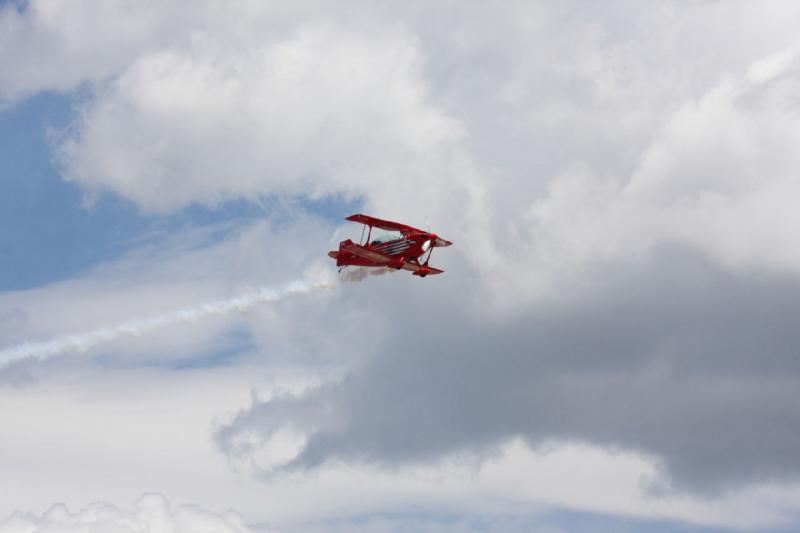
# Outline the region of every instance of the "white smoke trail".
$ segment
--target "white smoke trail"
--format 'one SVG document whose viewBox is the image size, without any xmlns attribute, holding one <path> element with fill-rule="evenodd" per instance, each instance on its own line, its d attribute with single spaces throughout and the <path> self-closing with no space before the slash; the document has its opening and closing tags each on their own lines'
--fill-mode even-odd
<svg viewBox="0 0 800 533">
<path fill-rule="evenodd" d="M 360 282 L 370 276 L 378 276 L 397 271 L 396 270 L 388 267 L 356 267 L 351 269 L 345 270 L 339 276 L 340 281 L 345 282 Z"/>
<path fill-rule="evenodd" d="M 202 318 L 214 315 L 224 315 L 236 310 L 244 312 L 258 304 L 277 302 L 290 295 L 306 294 L 316 290 L 331 289 L 336 286 L 326 282 L 311 284 L 300 282 L 293 282 L 280 291 L 264 287 L 253 292 L 225 300 L 220 300 L 149 317 L 130 320 L 114 326 L 108 326 L 85 332 L 61 336 L 45 341 L 36 341 L 26 342 L 0 350 L 0 366 L 4 366 L 12 362 L 27 358 L 44 359 L 74 351 L 84 352 L 98 344 L 116 339 L 123 336 L 138 336 L 146 332 L 174 324 L 194 322 Z"/>
</svg>

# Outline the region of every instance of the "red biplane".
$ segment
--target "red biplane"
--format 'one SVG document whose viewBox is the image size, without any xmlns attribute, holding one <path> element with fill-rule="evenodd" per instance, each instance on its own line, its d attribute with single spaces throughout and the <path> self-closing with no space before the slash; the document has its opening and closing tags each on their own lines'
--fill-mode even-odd
<svg viewBox="0 0 800 533">
<path fill-rule="evenodd" d="M 361 242 L 355 243 L 349 239 L 341 242 L 338 251 L 330 251 L 328 255 L 336 260 L 339 267 L 351 266 L 376 267 L 386 267 L 411 271 L 414 275 L 422 277 L 429 275 L 441 274 L 443 270 L 431 267 L 428 264 L 433 248 L 451 246 L 451 242 L 440 238 L 435 234 L 402 224 L 361 214 L 354 214 L 345 219 L 363 224 Z M 364 231 L 369 228 L 365 241 Z M 427 251 L 424 262 L 420 261 Z"/>
</svg>

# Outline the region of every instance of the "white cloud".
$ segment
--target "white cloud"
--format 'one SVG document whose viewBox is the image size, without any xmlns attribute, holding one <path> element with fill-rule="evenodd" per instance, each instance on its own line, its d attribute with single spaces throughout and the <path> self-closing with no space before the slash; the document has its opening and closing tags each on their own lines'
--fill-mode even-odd
<svg viewBox="0 0 800 533">
<path fill-rule="evenodd" d="M 773 325 L 728 316 L 715 294 L 688 295 L 692 275 L 670 297 L 723 323 L 727 331 L 696 331 L 663 307 L 658 250 L 674 245 L 712 264 L 698 279 L 721 279 L 727 271 L 746 279 L 751 302 L 776 298 L 764 285 L 776 272 L 796 281 L 800 262 L 794 241 L 797 226 L 797 86 L 796 3 L 603 4 L 433 6 L 422 9 L 388 7 L 199 3 L 190 11 L 176 4 L 76 3 L 37 1 L 21 13 L 7 6 L 0 17 L 0 95 L 11 102 L 44 89 L 68 90 L 85 81 L 93 85 L 75 123 L 57 142 L 65 177 L 84 188 L 88 197 L 110 192 L 132 200 L 144 211 L 163 214 L 196 203 L 214 206 L 231 199 L 269 196 L 311 198 L 336 195 L 363 200 L 365 209 L 414 224 L 431 215 L 434 228 L 457 243 L 437 258 L 452 272 L 417 292 L 396 278 L 379 278 L 326 300 L 257 311 L 252 315 L 114 345 L 108 352 L 132 356 L 147 354 L 161 361 L 217 353 L 231 347 L 224 334 L 246 330 L 256 357 L 357 369 L 370 360 L 387 364 L 374 374 L 378 393 L 402 387 L 397 370 L 410 370 L 429 411 L 454 402 L 419 377 L 439 364 L 446 379 L 471 356 L 481 378 L 464 396 L 459 401 L 499 397 L 513 377 L 522 395 L 555 353 L 568 362 L 552 365 L 560 379 L 590 374 L 599 391 L 626 390 L 652 358 L 665 369 L 664 390 L 690 382 L 668 373 L 676 367 L 710 390 L 738 391 L 702 365 L 734 373 L 733 348 L 723 342 L 733 330 L 743 332 L 742 378 L 752 389 L 771 390 L 771 376 L 752 379 L 749 365 L 757 356 L 763 367 L 787 377 L 763 411 L 793 421 L 790 410 L 796 370 L 767 339 Z M 431 466 L 420 477 L 321 469 L 322 483 L 285 478 L 264 483 L 276 506 L 258 515 L 262 493 L 248 484 L 241 505 L 259 517 L 292 523 L 307 510 L 299 503 L 311 492 L 321 514 L 379 508 L 425 496 L 462 510 L 488 498 L 511 499 L 522 485 L 530 503 L 750 527 L 781 522 L 797 508 L 795 488 L 746 489 L 709 507 L 687 496 L 650 501 L 633 479 L 652 473 L 655 461 L 588 448 L 540 457 L 505 447 L 510 467 L 500 483 L 485 469 L 476 483 L 453 484 L 441 495 L 434 479 L 455 471 Z M 257 225 L 214 244 L 184 245 L 185 233 L 158 253 L 145 249 L 75 280 L 45 288 L 0 296 L 0 336 L 10 342 L 88 328 L 237 293 L 241 289 L 301 271 L 328 247 L 329 225 L 305 221 L 285 232 Z M 442 330 L 460 334 L 466 324 L 488 335 L 515 319 L 570 334 L 553 337 L 527 352 L 513 344 L 540 341 L 535 332 L 449 355 L 426 349 Z M 244 446 L 259 471 L 284 464 L 308 443 L 308 435 L 290 427 Z M 586 471 L 621 475 L 604 486 L 568 476 L 569 463 L 592 460 Z M 657 281 L 637 284 L 630 307 L 613 307 L 628 285 L 608 283 L 645 273 Z M 151 478 L 208 502 L 226 491 L 192 492 L 174 480 L 192 469 Z M 402 351 L 385 346 L 392 327 L 414 326 Z M 552 479 L 568 480 L 562 489 L 522 473 L 548 471 L 549 459 L 560 465 Z M 433 301 L 448 302 L 434 317 L 441 329 L 418 337 Z M 697 392 L 691 411 L 717 413 L 714 399 Z M 384 487 L 366 504 L 351 496 L 369 482 Z M 431 357 L 416 367 L 393 364 L 410 350 Z M 682 424 L 685 405 L 665 397 L 665 409 Z M 577 433 L 602 440 L 606 429 L 584 422 Z M 617 328 L 584 318 L 619 313 Z M 636 441 L 636 429 L 610 434 L 624 445 Z M 627 363 L 612 382 L 602 364 Z M 200 476 L 212 450 L 191 459 Z M 57 488 L 69 493 L 69 479 L 84 473 L 69 469 Z M 488 372 L 479 351 L 499 352 Z M 108 451 L 97 434 L 80 445 Z M 720 445 L 704 432 L 698 439 L 703 450 Z M 649 311 L 658 327 L 629 318 Z M 678 440 L 676 457 L 698 443 Z M 357 390 L 377 409 L 393 407 Z M 583 336 L 586 323 L 609 335 Z M 474 421 L 481 438 L 501 439 Z M 171 419 L 163 425 L 175 433 L 183 421 Z M 43 489 L 29 489 L 31 501 L 41 501 Z M 552 392 L 574 391 L 551 379 Z M 736 472 L 736 464 L 721 462 L 719 469 Z M 359 384 L 356 379 L 341 385 L 346 393 Z M 520 407 L 500 402 L 501 414 Z M 95 479 L 97 493 L 113 488 Z M 471 302 L 473 317 L 458 313 Z M 46 440 L 63 442 L 60 429 Z M 755 461 L 754 471 L 776 465 Z M 206 415 L 221 406 L 203 403 Z M 194 439 L 209 438 L 195 427 Z"/>
<path fill-rule="evenodd" d="M 76 512 L 72 512 L 62 504 L 55 504 L 40 516 L 30 513 L 17 512 L 0 523 L 0 532 L 5 533 L 195 533 L 201 531 L 209 533 L 248 533 L 252 531 L 240 516 L 232 511 L 218 514 L 190 506 L 171 507 L 167 499 L 161 494 L 147 494 L 137 500 L 133 510 L 123 510 L 106 503 L 94 503 Z"/>
<path fill-rule="evenodd" d="M 492 455 L 479 460 L 469 454 L 452 454 L 433 464 L 385 469 L 369 465 L 332 462 L 315 471 L 279 474 L 268 479 L 252 476 L 253 470 L 230 470 L 210 440 L 213 423 L 248 403 L 250 386 L 261 399 L 291 391 L 297 395 L 320 379 L 305 372 L 269 371 L 255 367 L 193 369 L 167 374 L 154 369 L 85 369 L 79 374 L 53 376 L 32 387 L 0 389 L 4 409 L 0 417 L 5 436 L 0 446 L 0 512 L 2 533 L 29 531 L 115 531 L 111 525 L 126 533 L 171 525 L 177 531 L 197 531 L 201 524 L 220 532 L 247 531 L 243 523 L 260 523 L 279 531 L 307 531 L 331 522 L 363 524 L 363 516 L 386 515 L 414 509 L 436 514 L 481 518 L 528 516 L 561 508 L 587 512 L 611 513 L 632 518 L 657 518 L 697 524 L 756 529 L 785 524 L 794 517 L 800 497 L 797 487 L 756 487 L 712 498 L 653 492 L 649 484 L 659 477 L 659 462 L 652 457 L 586 445 L 565 443 L 532 450 L 516 438 L 500 444 Z M 172 503 L 169 511 L 164 498 L 151 496 L 129 511 L 125 505 L 156 486 Z M 55 500 L 65 503 L 43 513 Z M 263 449 L 254 448 L 251 452 L 263 459 Z M 290 438 L 285 451 L 297 444 Z M 88 505 L 97 499 L 111 503 Z M 233 508 L 238 514 L 217 512 Z"/>
<path fill-rule="evenodd" d="M 508 263 L 500 266 L 502 282 L 492 284 L 494 301 L 500 308 L 534 299 L 564 300 L 564 290 L 570 287 L 590 293 L 601 281 L 591 272 L 637 262 L 662 246 L 686 246 L 724 268 L 737 273 L 800 273 L 800 255 L 792 244 L 800 219 L 794 205 L 800 189 L 793 170 L 800 162 L 793 147 L 798 142 L 797 113 L 790 101 L 792 88 L 797 84 L 798 72 L 783 53 L 780 76 L 752 83 L 744 73 L 734 78 L 727 77 L 696 100 L 689 101 L 667 116 L 651 143 L 641 153 L 630 175 L 606 175 L 584 164 L 573 165 L 554 178 L 541 198 L 536 199 L 515 223 L 504 247 L 512 249 Z"/>
<path fill-rule="evenodd" d="M 459 125 L 429 105 L 420 75 L 419 50 L 412 36 L 392 28 L 359 32 L 326 25 L 301 26 L 284 39 L 240 50 L 209 36 L 194 39 L 186 49 L 159 51 L 141 56 L 87 107 L 76 137 L 61 145 L 67 178 L 93 191 L 111 191 L 132 199 L 146 210 L 178 209 L 192 202 L 214 205 L 227 199 L 279 195 L 305 195 L 316 197 L 337 193 L 355 196 L 367 193 L 372 201 L 389 204 L 391 199 L 407 204 L 426 181 L 432 181 L 439 190 L 442 177 L 433 173 L 445 170 L 449 157 L 440 153 L 460 137 Z"/>
<path fill-rule="evenodd" d="M 196 19 L 179 8 L 181 3 L 171 2 L 150 3 L 146 2 L 131 3 L 115 0 L 99 3 L 89 0 L 62 2 L 55 0 L 37 0 L 24 3 L 20 13 L 13 3 L 5 3 L 0 10 L 0 29 L 3 45 L 0 49 L 0 102 L 12 102 L 44 90 L 71 90 L 84 81 L 94 82 L 117 74 L 123 66 L 149 47 L 167 46 L 173 38 L 180 38 Z M 176 20 L 182 21 L 186 26 L 174 26 Z"/>
<path fill-rule="evenodd" d="M 718 16 L 718 6 L 606 9 L 573 18 L 567 8 L 475 9 L 452 21 L 447 9 L 432 12 L 443 33 L 432 32 L 423 12 L 362 9 L 358 15 L 301 4 L 288 10 L 252 5 L 229 12 L 212 2 L 197 7 L 168 41 L 141 39 L 130 56 L 117 58 L 115 75 L 86 102 L 77 125 L 61 140 L 60 155 L 66 178 L 82 185 L 89 196 L 109 191 L 134 200 L 143 210 L 162 212 L 197 203 L 214 206 L 234 198 L 343 196 L 363 199 L 368 210 L 418 223 L 432 214 L 437 230 L 470 247 L 456 252 L 468 266 L 478 270 L 484 291 L 476 297 L 476 309 L 487 299 L 498 309 L 553 301 L 577 281 L 589 292 L 598 281 L 590 274 L 595 263 L 622 263 L 664 245 L 687 245 L 729 269 L 797 272 L 800 260 L 786 243 L 796 222 L 790 199 L 798 194 L 791 176 L 796 132 L 789 93 L 794 83 L 794 37 L 787 22 L 799 14 L 788 4 L 753 15 L 746 3 L 728 7 L 735 28 L 702 22 Z M 144 8 L 128 18 L 165 24 L 175 15 L 168 6 L 154 15 Z M 748 48 L 735 47 L 736 34 L 751 36 Z M 718 51 L 715 57 L 694 53 L 705 46 Z M 43 16 L 33 9 L 24 19 L 34 21 Z"/>
</svg>

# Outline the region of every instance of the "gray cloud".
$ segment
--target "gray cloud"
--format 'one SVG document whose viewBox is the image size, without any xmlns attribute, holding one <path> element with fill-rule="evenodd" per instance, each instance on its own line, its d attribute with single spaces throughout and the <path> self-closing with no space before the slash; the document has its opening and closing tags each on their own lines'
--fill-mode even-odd
<svg viewBox="0 0 800 533">
<path fill-rule="evenodd" d="M 456 225 L 457 252 L 450 252 L 447 279 L 405 290 L 374 286 L 377 296 L 354 295 L 351 305 L 376 310 L 389 326 L 371 362 L 353 369 L 348 378 L 301 397 L 285 397 L 252 406 L 218 434 L 220 445 L 230 455 L 248 455 L 240 436 L 255 433 L 266 439 L 283 426 L 308 436 L 300 454 L 286 466 L 313 467 L 333 458 L 393 465 L 435 460 L 456 450 L 491 451 L 503 440 L 522 434 L 533 447 L 569 439 L 640 451 L 663 461 L 666 487 L 713 492 L 752 484 L 798 481 L 798 366 L 796 362 L 798 276 L 792 236 L 797 228 L 794 150 L 785 143 L 794 138 L 797 55 L 783 20 L 735 6 L 737 32 L 754 37 L 749 47 L 736 47 L 729 29 L 715 24 L 715 3 L 683 9 L 664 3 L 651 16 L 623 3 L 596 12 L 577 2 L 572 9 L 528 9 L 466 15 L 438 34 L 417 18 L 412 22 L 424 50 L 431 100 L 460 122 L 468 133 L 464 146 L 487 182 L 484 227 L 472 216 L 472 231 Z M 777 34 L 758 40 L 754 20 L 774 28 Z M 492 247 L 473 246 L 488 232 Z"/>
<path fill-rule="evenodd" d="M 301 397 L 285 397 L 255 404 L 217 434 L 222 448 L 232 454 L 248 454 L 236 441 L 243 432 L 269 433 L 287 425 L 310 436 L 306 446 L 290 466 L 311 467 L 334 458 L 394 465 L 433 460 L 447 453 L 466 450 L 490 451 L 498 442 L 522 434 L 533 447 L 557 441 L 575 440 L 640 451 L 662 459 L 667 481 L 682 489 L 713 491 L 759 482 L 796 481 L 800 476 L 800 449 L 797 442 L 800 419 L 800 367 L 795 356 L 800 334 L 793 320 L 800 310 L 800 282 L 777 276 L 757 279 L 728 273 L 683 248 L 664 249 L 638 268 L 602 272 L 608 283 L 585 305 L 558 313 L 529 312 L 508 322 L 494 323 L 467 313 L 468 297 L 442 299 L 438 289 L 414 296 L 413 301 L 375 287 L 381 298 L 402 302 L 382 311 L 392 327 L 372 361 L 342 382 Z"/>
<path fill-rule="evenodd" d="M 748 2 L 622 2 L 518 3 L 367 8 L 334 13 L 307 7 L 197 16 L 207 31 L 179 33 L 164 46 L 158 39 L 125 38 L 109 61 L 51 84 L 35 69 L 30 77 L 0 77 L 1 93 L 12 99 L 36 88 L 73 86 L 76 79 L 113 79 L 99 86 L 60 148 L 66 176 L 91 192 L 112 191 L 155 211 L 264 195 L 360 197 L 367 208 L 417 224 L 426 213 L 457 246 L 435 258 L 449 273 L 425 282 L 393 276 L 346 287 L 335 317 L 371 315 L 364 331 L 326 347 L 351 365 L 347 378 L 309 393 L 257 402 L 218 432 L 219 444 L 229 454 L 247 457 L 278 431 L 300 451 L 295 459 L 283 454 L 272 466 L 313 466 L 335 458 L 393 465 L 433 460 L 457 450 L 490 450 L 503 440 L 521 434 L 533 445 L 575 439 L 656 455 L 674 486 L 709 492 L 758 482 L 799 480 L 797 299 L 800 268 L 797 166 L 798 9 L 795 3 L 774 3 L 768 10 Z M 11 50 L 31 50 L 28 65 L 74 63 L 95 45 L 80 40 L 66 60 L 42 62 L 18 30 L 26 19 L 4 11 Z M 325 318 L 314 314 L 284 345 L 303 345 L 304 329 L 322 331 Z"/>
</svg>

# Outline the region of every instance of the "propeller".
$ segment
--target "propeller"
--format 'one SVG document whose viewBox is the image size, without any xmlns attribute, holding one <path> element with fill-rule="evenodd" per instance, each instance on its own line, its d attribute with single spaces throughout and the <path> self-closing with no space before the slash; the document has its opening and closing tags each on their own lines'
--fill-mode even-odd
<svg viewBox="0 0 800 533">
<path fill-rule="evenodd" d="M 423 262 L 424 266 L 427 266 L 433 251 L 434 245 L 438 237 L 437 235 L 431 234 L 428 240 L 427 240 L 422 244 L 422 248 L 423 252 L 429 252 L 427 257 L 424 263 Z"/>
</svg>

